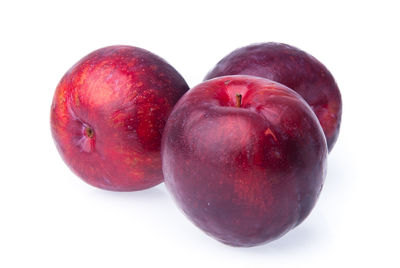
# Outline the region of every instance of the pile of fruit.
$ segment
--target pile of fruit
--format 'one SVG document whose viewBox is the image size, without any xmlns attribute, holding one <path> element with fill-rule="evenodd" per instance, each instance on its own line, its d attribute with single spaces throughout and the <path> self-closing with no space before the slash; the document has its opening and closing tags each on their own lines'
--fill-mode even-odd
<svg viewBox="0 0 400 268">
<path fill-rule="evenodd" d="M 307 53 L 289 45 L 277 43 L 263 43 L 240 48 L 223 58 L 207 75 L 204 81 L 190 90 L 182 76 L 163 59 L 143 49 L 129 46 L 111 46 L 94 51 L 75 64 L 64 76 L 57 87 L 51 109 L 51 129 L 57 148 L 67 165 L 87 183 L 103 189 L 121 191 L 143 190 L 165 181 L 167 188 L 185 215 L 196 225 L 209 235 L 226 244 L 234 246 L 254 246 L 276 239 L 298 225 L 307 217 L 317 201 L 326 175 L 327 155 L 337 140 L 341 118 L 341 96 L 334 78 L 324 65 Z"/>
</svg>

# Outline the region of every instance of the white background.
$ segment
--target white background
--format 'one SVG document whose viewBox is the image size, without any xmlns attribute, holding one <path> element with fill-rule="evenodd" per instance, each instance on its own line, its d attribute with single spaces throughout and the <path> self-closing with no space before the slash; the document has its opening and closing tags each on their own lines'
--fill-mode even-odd
<svg viewBox="0 0 400 268">
<path fill-rule="evenodd" d="M 399 109 L 400 47 L 399 36 L 400 14 L 395 1 L 240 1 L 115 1 L 2 1 L 0 5 L 0 212 L 0 267 L 278 267 L 390 267 L 399 267 L 400 187 L 399 164 Z M 335 77 L 341 90 L 344 104 L 342 126 L 338 142 L 329 157 L 327 179 L 319 201 L 310 216 L 298 227 L 280 239 L 269 244 L 252 248 L 233 248 L 222 244 L 205 235 L 187 220 L 175 206 L 163 184 L 146 191 L 126 193 L 109 192 L 93 188 L 76 177 L 61 160 L 52 140 L 49 125 L 50 106 L 55 87 L 64 73 L 83 56 L 100 47 L 116 44 L 124 44 L 142 47 L 159 55 L 171 63 L 185 78 L 191 87 L 199 83 L 218 60 L 234 49 L 251 43 L 267 41 L 284 42 L 298 47 L 312 54 L 325 64 Z"/>
</svg>

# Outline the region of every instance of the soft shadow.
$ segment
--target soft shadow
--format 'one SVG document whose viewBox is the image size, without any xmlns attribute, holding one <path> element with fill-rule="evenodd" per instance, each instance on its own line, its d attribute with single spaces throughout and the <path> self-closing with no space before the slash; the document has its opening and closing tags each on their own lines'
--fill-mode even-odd
<svg viewBox="0 0 400 268">
<path fill-rule="evenodd" d="M 355 179 L 357 176 L 355 166 L 355 162 L 352 156 L 351 152 L 347 151 L 344 146 L 338 147 L 333 149 L 336 150 L 329 154 L 328 161 L 328 171 L 322 194 L 332 198 L 336 198 L 346 193 L 355 186 Z"/>
<path fill-rule="evenodd" d="M 307 248 L 311 248 L 324 243 L 324 238 L 326 238 L 324 230 L 325 226 L 321 224 L 317 226 L 309 222 L 303 224 L 292 230 L 287 233 L 286 235 L 275 241 L 271 242 L 270 247 L 273 250 L 284 251 L 297 250 Z"/>
<path fill-rule="evenodd" d="M 154 202 L 164 201 L 169 198 L 168 194 L 165 187 L 164 183 L 162 183 L 158 185 L 145 190 L 126 192 L 120 192 L 104 190 L 96 188 L 93 188 L 92 193 L 94 195 L 98 196 L 102 196 L 106 198 L 119 199 L 130 199 L 146 201 L 146 200 Z"/>
<path fill-rule="evenodd" d="M 325 228 L 323 224 L 317 226 L 305 223 L 306 224 L 301 225 L 290 231 L 278 239 L 263 245 L 247 248 L 246 251 L 250 254 L 254 254 L 258 255 L 261 254 L 265 256 L 272 254 L 280 253 L 285 255 L 291 252 L 299 252 L 311 250 L 316 247 L 320 247 L 325 244 L 326 240 L 326 236 L 321 228 Z"/>
</svg>

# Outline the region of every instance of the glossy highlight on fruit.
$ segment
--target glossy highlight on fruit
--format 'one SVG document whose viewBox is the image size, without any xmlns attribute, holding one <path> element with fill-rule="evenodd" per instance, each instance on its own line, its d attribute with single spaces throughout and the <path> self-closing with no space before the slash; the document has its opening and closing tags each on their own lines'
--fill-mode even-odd
<svg viewBox="0 0 400 268">
<path fill-rule="evenodd" d="M 314 207 L 322 188 L 326 172 L 327 144 L 322 130 L 317 118 L 305 101 L 294 91 L 278 83 L 259 77 L 242 75 L 220 77 L 206 81 L 193 88 L 182 97 L 174 108 L 167 122 L 162 139 L 162 156 L 163 170 L 166 186 L 185 215 L 196 225 L 209 235 L 228 245 L 245 247 L 259 245 L 278 238 L 302 222 Z"/>
<path fill-rule="evenodd" d="M 231 75 L 252 75 L 266 78 L 283 84 L 299 93 L 309 104 L 317 116 L 324 131 L 327 140 L 329 151 L 333 148 L 339 134 L 342 110 L 342 104 L 340 91 L 333 77 L 326 67 L 314 57 L 295 47 L 280 43 L 274 43 L 270 42 L 251 45 L 237 49 L 222 59 L 206 76 L 206 80 L 220 76 Z"/>
<path fill-rule="evenodd" d="M 108 190 L 123 191 L 129 191 L 145 189 L 158 184 L 163 180 L 160 155 L 160 142 L 165 123 L 174 105 L 188 89 L 188 85 L 177 71 L 164 60 L 148 51 L 140 48 L 128 46 L 111 46 L 94 51 L 75 64 L 64 76 L 57 87 L 51 108 L 51 129 L 54 140 L 62 157 L 69 167 L 86 182 L 94 186 Z"/>
</svg>

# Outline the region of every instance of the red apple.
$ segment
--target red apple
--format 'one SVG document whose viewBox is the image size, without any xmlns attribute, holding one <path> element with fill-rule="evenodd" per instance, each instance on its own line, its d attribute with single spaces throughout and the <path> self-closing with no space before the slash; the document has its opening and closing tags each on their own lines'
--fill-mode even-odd
<svg viewBox="0 0 400 268">
<path fill-rule="evenodd" d="M 315 205 L 323 184 L 326 171 L 327 145 L 322 129 L 317 118 L 305 101 L 294 91 L 278 83 L 262 78 L 251 76 L 226 76 L 204 82 L 195 87 L 183 96 L 174 108 L 168 120 L 164 131 L 161 150 L 165 183 L 178 205 L 194 224 L 213 237 L 224 243 L 235 246 L 253 246 L 276 239 L 303 221 Z"/>
<path fill-rule="evenodd" d="M 108 190 L 123 191 L 142 190 L 158 184 L 163 180 L 161 165 L 160 148 L 161 138 L 165 123 L 173 107 L 180 97 L 188 90 L 188 86 L 182 77 L 174 68 L 161 58 L 145 50 L 136 47 L 126 46 L 110 46 L 93 52 L 82 59 L 71 68 L 64 76 L 57 87 L 51 109 L 51 128 L 54 140 L 61 155 L 69 167 L 86 182 L 94 186 Z"/>
<path fill-rule="evenodd" d="M 277 43 L 264 43 L 247 46 L 237 49 L 225 57 L 210 71 L 206 77 L 208 79 L 226 75 L 236 75 L 241 74 L 259 76 L 281 83 L 294 90 L 302 96 L 309 104 L 317 116 L 324 131 L 327 141 L 329 151 L 332 149 L 338 137 L 341 119 L 342 107 L 341 96 L 337 85 L 333 77 L 326 67 L 314 57 L 299 49 L 285 44 Z"/>
</svg>

